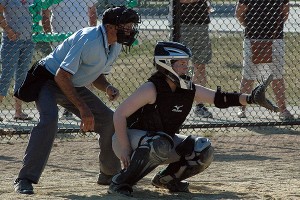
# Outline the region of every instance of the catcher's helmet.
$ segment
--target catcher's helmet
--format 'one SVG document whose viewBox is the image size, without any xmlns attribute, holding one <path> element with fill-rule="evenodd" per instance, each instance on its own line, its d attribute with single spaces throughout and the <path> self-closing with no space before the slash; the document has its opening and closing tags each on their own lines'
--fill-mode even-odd
<svg viewBox="0 0 300 200">
<path fill-rule="evenodd" d="M 193 65 L 191 61 L 192 53 L 190 49 L 184 45 L 180 43 L 174 42 L 158 42 L 156 45 L 154 55 L 154 61 L 158 71 L 159 71 L 164 74 L 174 82 L 177 86 L 182 88 L 183 89 L 192 89 L 192 80 L 194 69 Z M 182 59 L 188 59 L 189 61 L 188 70 L 186 75 L 180 75 L 180 76 L 173 70 L 172 65 L 175 61 L 179 60 Z"/>
<path fill-rule="evenodd" d="M 105 24 L 109 24 L 116 25 L 117 27 L 117 42 L 124 45 L 131 46 L 135 40 L 138 33 L 137 26 L 138 23 L 140 23 L 140 17 L 138 13 L 134 10 L 129 8 L 127 8 L 124 6 L 116 6 L 118 7 L 114 7 L 106 9 L 103 14 L 102 22 L 105 26 Z M 130 30 L 126 30 L 121 26 L 127 24 L 129 23 L 133 23 L 132 29 Z"/>
</svg>

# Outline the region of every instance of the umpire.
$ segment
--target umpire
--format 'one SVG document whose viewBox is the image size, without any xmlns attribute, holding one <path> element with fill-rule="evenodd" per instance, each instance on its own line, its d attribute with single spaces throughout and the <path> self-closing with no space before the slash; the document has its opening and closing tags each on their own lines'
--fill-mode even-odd
<svg viewBox="0 0 300 200">
<path fill-rule="evenodd" d="M 23 84 L 15 96 L 25 101 L 35 101 L 40 117 L 38 124 L 32 129 L 29 141 L 25 153 L 22 167 L 17 178 L 14 183 L 15 191 L 22 194 L 32 194 L 34 193 L 32 184 L 37 184 L 47 162 L 58 128 L 58 109 L 57 104 L 61 105 L 81 119 L 81 123 L 80 128 L 84 131 L 94 131 L 100 135 L 99 142 L 101 153 L 99 154 L 100 172 L 98 179 L 98 184 L 110 184 L 112 175 L 116 173 L 121 169 L 119 160 L 112 151 L 112 144 L 111 139 L 114 132 L 113 121 L 113 111 L 109 108 L 95 95 L 88 89 L 85 86 L 93 83 L 96 88 L 106 93 L 109 99 L 113 101 L 117 99 L 119 95 L 119 91 L 106 80 L 105 76 L 111 71 L 112 65 L 120 53 L 123 45 L 131 46 L 134 41 L 137 34 L 137 23 L 141 22 L 137 12 L 123 6 L 106 9 L 103 15 L 102 24 L 96 27 L 90 27 L 81 29 L 69 37 L 50 54 L 34 65 L 29 71 Z"/>
</svg>

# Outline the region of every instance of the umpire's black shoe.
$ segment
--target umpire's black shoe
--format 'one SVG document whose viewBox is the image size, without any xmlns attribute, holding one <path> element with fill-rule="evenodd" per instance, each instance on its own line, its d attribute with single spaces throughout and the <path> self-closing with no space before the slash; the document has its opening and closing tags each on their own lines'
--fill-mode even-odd
<svg viewBox="0 0 300 200">
<path fill-rule="evenodd" d="M 14 187 L 16 192 L 22 194 L 34 194 L 32 183 L 32 182 L 27 179 L 19 179 L 19 178 L 14 181 Z"/>
<path fill-rule="evenodd" d="M 100 185 L 110 185 L 111 183 L 111 182 L 113 175 L 107 175 L 101 172 L 100 172 L 98 176 L 97 184 L 98 183 Z"/>
</svg>

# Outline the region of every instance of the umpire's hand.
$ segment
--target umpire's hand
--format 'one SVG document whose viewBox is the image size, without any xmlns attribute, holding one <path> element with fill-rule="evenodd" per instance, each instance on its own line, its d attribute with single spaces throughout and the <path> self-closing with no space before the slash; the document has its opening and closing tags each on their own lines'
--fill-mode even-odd
<svg viewBox="0 0 300 200">
<path fill-rule="evenodd" d="M 87 105 L 85 106 L 81 109 L 80 108 L 81 121 L 80 128 L 83 132 L 94 131 L 94 117 L 91 111 Z"/>
</svg>

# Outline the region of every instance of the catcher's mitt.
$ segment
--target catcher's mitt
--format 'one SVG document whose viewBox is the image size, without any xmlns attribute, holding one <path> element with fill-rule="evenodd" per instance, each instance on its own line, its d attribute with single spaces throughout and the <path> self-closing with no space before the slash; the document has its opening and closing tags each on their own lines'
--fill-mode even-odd
<svg viewBox="0 0 300 200">
<path fill-rule="evenodd" d="M 269 110 L 277 112 L 279 112 L 279 108 L 275 105 L 269 100 L 265 97 L 265 94 L 267 86 L 268 86 L 273 79 L 273 75 L 271 73 L 268 78 L 256 87 L 247 98 L 247 103 L 250 104 L 254 103 L 266 108 Z"/>
</svg>

